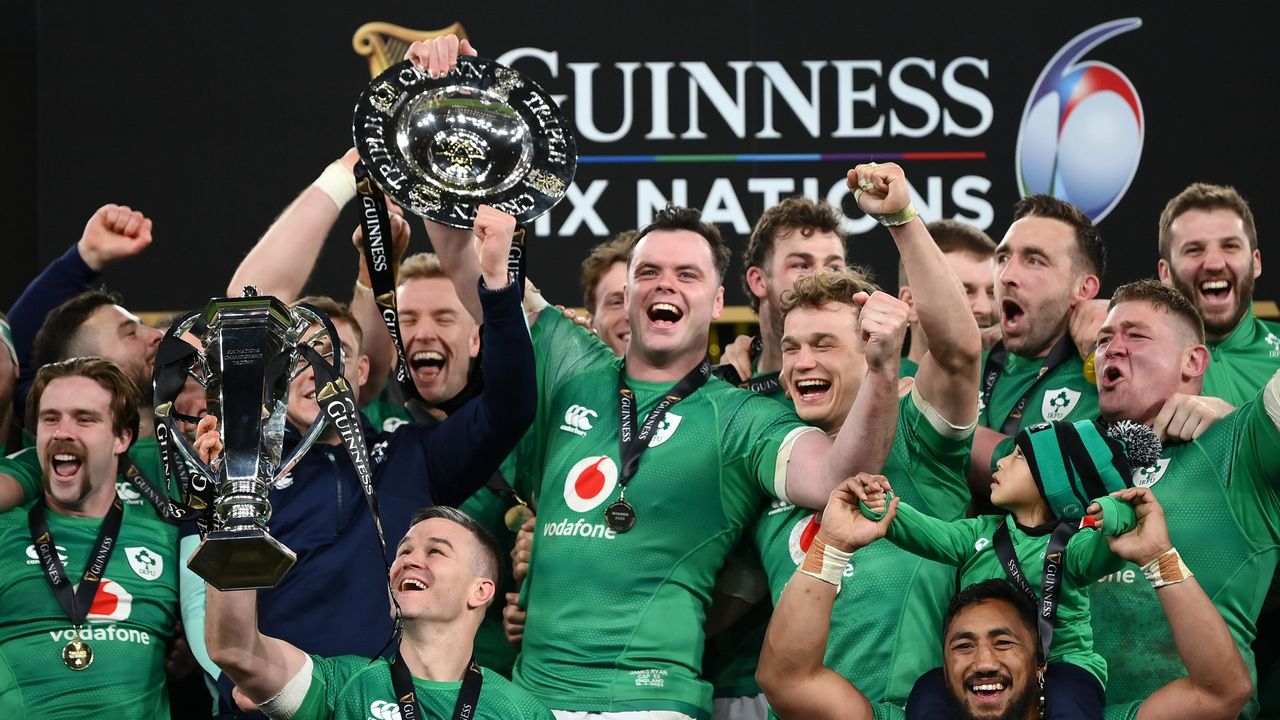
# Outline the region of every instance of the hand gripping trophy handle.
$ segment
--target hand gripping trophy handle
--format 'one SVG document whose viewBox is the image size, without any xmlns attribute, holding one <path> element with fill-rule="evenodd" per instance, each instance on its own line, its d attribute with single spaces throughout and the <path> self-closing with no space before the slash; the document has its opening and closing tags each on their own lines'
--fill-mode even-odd
<svg viewBox="0 0 1280 720">
<path fill-rule="evenodd" d="M 205 385 L 208 411 L 218 417 L 224 449 L 211 465 L 201 461 L 190 441 L 179 432 L 167 431 L 168 441 L 200 478 L 216 486 L 212 526 L 187 564 L 191 569 L 219 590 L 274 588 L 294 563 L 297 555 L 267 532 L 272 510 L 268 495 L 276 480 L 288 472 L 324 429 L 326 419 L 321 413 L 286 459 L 282 455 L 289 387 L 299 356 L 298 343 L 309 326 L 321 325 L 317 335 L 328 334 L 331 348 L 340 347 L 331 322 L 309 308 L 289 308 L 274 297 L 258 296 L 248 287 L 244 297 L 212 299 L 203 315 L 202 349 L 197 354 L 203 372 L 194 375 Z M 336 369 L 341 374 L 341 352 L 333 352 Z M 162 421 L 172 428 L 168 406 Z M 188 331 L 195 325 L 193 320 L 175 331 Z"/>
</svg>

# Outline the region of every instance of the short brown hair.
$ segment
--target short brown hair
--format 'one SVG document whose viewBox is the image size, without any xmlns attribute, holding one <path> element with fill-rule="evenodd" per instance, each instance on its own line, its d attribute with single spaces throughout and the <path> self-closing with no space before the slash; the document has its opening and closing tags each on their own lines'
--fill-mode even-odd
<svg viewBox="0 0 1280 720">
<path fill-rule="evenodd" d="M 786 198 L 764 211 L 758 220 L 748 241 L 744 262 L 743 287 L 753 311 L 759 311 L 759 300 L 752 292 L 747 282 L 745 270 L 751 267 L 763 268 L 771 259 L 777 237 L 789 231 L 798 229 L 805 238 L 818 233 L 832 233 L 839 237 L 843 248 L 847 238 L 841 229 L 842 213 L 830 203 L 815 201 L 805 197 L 798 196 Z"/>
<path fill-rule="evenodd" d="M 1197 343 L 1203 344 L 1205 340 L 1205 330 L 1203 320 L 1192 303 L 1179 291 L 1152 278 L 1146 278 L 1120 286 L 1112 296 L 1108 309 L 1112 309 L 1121 302 L 1147 302 L 1159 309 L 1181 319 L 1190 330 Z"/>
<path fill-rule="evenodd" d="M 583 293 L 584 306 L 588 312 L 594 312 L 596 299 L 595 295 L 601 280 L 616 263 L 628 264 L 631 249 L 639 233 L 634 229 L 619 233 L 609 240 L 595 245 L 586 259 L 581 264 L 581 286 Z"/>
<path fill-rule="evenodd" d="M 702 236 L 708 244 L 713 262 L 719 279 L 722 284 L 730 262 L 731 252 L 724 242 L 718 229 L 714 224 L 703 221 L 700 210 L 676 205 L 668 203 L 664 208 L 655 214 L 653 221 L 639 230 L 632 247 L 648 234 L 654 231 L 671 231 L 686 230 Z"/>
<path fill-rule="evenodd" d="M 305 303 L 313 306 L 327 315 L 331 321 L 343 321 L 349 324 L 355 332 L 355 344 L 357 348 L 361 347 L 363 340 L 363 329 L 360 323 L 348 305 L 327 296 L 307 296 L 298 299 L 292 303 L 292 307 Z"/>
<path fill-rule="evenodd" d="M 1014 221 L 1030 216 L 1058 220 L 1070 226 L 1075 232 L 1076 245 L 1074 255 L 1077 260 L 1076 267 L 1096 276 L 1100 279 L 1105 275 L 1107 261 L 1106 250 L 1099 232 L 1091 219 L 1077 207 L 1069 202 L 1047 194 L 1033 194 L 1020 199 L 1014 206 Z"/>
<path fill-rule="evenodd" d="M 1188 186 L 1176 196 L 1169 200 L 1161 214 L 1159 222 L 1159 256 L 1167 262 L 1171 261 L 1171 225 L 1180 216 L 1189 210 L 1209 210 L 1226 209 L 1234 212 L 1241 218 L 1251 251 L 1257 249 L 1257 235 L 1254 217 L 1248 202 L 1234 187 L 1196 182 Z"/>
<path fill-rule="evenodd" d="M 112 430 L 116 436 L 126 431 L 130 434 L 130 445 L 138 439 L 140 391 L 136 383 L 113 362 L 95 357 L 76 357 L 43 365 L 38 371 L 27 399 L 27 427 L 34 433 L 38 425 L 40 403 L 43 393 L 52 381 L 66 377 L 79 376 L 94 380 L 111 395 Z"/>
<path fill-rule="evenodd" d="M 812 273 L 799 276 L 796 280 L 792 289 L 783 292 L 781 302 L 781 313 L 784 318 L 792 310 L 798 308 L 817 309 L 828 303 L 833 302 L 856 306 L 853 297 L 858 292 L 874 293 L 880 289 L 870 280 L 867 273 L 860 268 L 849 267 L 839 270 L 824 267 Z"/>
<path fill-rule="evenodd" d="M 944 254 L 957 253 L 966 253 L 981 259 L 988 259 L 994 256 L 997 244 L 987 233 L 972 224 L 958 220 L 946 218 L 927 223 L 926 227 L 936 244 Z M 899 258 L 898 269 L 899 288 L 910 286 L 904 265 Z"/>
<path fill-rule="evenodd" d="M 397 283 L 402 285 L 409 280 L 415 279 L 448 278 L 436 253 L 422 252 L 405 257 L 400 264 Z"/>
<path fill-rule="evenodd" d="M 410 527 L 429 519 L 437 518 L 447 520 L 461 526 L 471 534 L 481 547 L 480 566 L 475 568 L 479 576 L 489 578 L 497 585 L 501 584 L 504 567 L 502 561 L 504 554 L 495 536 L 484 526 L 463 511 L 449 506 L 438 505 L 422 508 L 416 511 L 411 518 Z"/>
</svg>

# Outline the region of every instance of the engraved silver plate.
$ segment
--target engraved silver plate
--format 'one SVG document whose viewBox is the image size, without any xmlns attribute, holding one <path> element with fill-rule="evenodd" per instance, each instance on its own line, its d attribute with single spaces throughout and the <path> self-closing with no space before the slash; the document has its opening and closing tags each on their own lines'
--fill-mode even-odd
<svg viewBox="0 0 1280 720">
<path fill-rule="evenodd" d="M 546 212 L 563 198 L 575 173 L 577 158 L 576 142 L 566 118 L 549 94 L 518 72 L 489 59 L 460 57 L 454 70 L 442 77 L 431 79 L 406 60 L 391 67 L 373 80 L 357 100 L 353 125 L 355 146 L 380 188 L 402 206 L 433 221 L 460 228 L 471 228 L 478 204 L 494 205 L 525 224 Z"/>
</svg>

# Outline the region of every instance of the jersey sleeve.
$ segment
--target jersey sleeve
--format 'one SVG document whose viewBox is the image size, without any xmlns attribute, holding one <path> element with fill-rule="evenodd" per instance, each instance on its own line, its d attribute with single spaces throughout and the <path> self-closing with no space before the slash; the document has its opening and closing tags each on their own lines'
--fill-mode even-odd
<svg viewBox="0 0 1280 720">
<path fill-rule="evenodd" d="M 351 658 L 327 658 L 311 655 L 312 667 L 310 680 L 306 693 L 296 711 L 290 716 L 291 720 L 328 720 L 335 717 L 339 693 L 353 673 L 354 668 L 350 662 Z M 365 658 L 364 663 L 369 663 Z"/>
<path fill-rule="evenodd" d="M 1243 472 L 1260 485 L 1265 485 L 1270 491 L 1270 499 L 1273 503 L 1280 490 L 1280 419 L 1280 372 L 1276 372 L 1262 389 L 1252 404 L 1246 406 L 1247 410 L 1242 420 L 1241 434 L 1237 447 L 1235 474 Z"/>
<path fill-rule="evenodd" d="M 1084 529 L 1077 532 L 1067 544 L 1066 563 L 1068 576 L 1075 587 L 1084 587 L 1107 575 L 1123 570 L 1128 565 L 1127 561 L 1119 557 L 1112 552 L 1104 534 L 1093 529 Z"/>
<path fill-rule="evenodd" d="M 615 359 L 612 350 L 587 329 L 566 318 L 552 306 L 541 311 L 530 331 L 537 370 L 537 379 L 540 398 L 547 397 L 567 378 L 582 369 L 601 362 L 610 362 Z"/>
<path fill-rule="evenodd" d="M 744 391 L 741 405 L 733 412 L 723 429 L 724 447 L 724 462 L 727 470 L 735 465 L 741 465 L 749 477 L 754 477 L 762 490 L 772 497 L 791 502 L 786 493 L 786 477 L 792 449 L 797 439 L 806 432 L 822 432 L 802 422 L 793 410 L 763 396 Z M 725 476 L 735 476 L 740 473 L 727 472 Z"/>
<path fill-rule="evenodd" d="M 42 473 L 35 448 L 27 448 L 6 457 L 0 457 L 0 474 L 6 474 L 12 476 L 22 488 L 24 494 L 22 504 L 29 502 L 37 497 L 41 493 Z"/>
<path fill-rule="evenodd" d="M 964 427 L 952 425 L 924 398 L 917 387 L 913 387 L 910 393 L 900 400 L 898 432 L 912 462 L 912 478 L 916 489 L 926 504 L 922 509 L 937 517 L 949 518 L 962 516 L 970 500 L 970 493 L 967 481 L 967 469 L 974 436 L 976 422 Z"/>
<path fill-rule="evenodd" d="M 886 537 L 895 545 L 921 557 L 948 565 L 959 566 L 972 552 L 976 539 L 982 535 L 982 530 L 988 523 L 981 519 L 965 519 L 953 521 L 940 520 L 919 511 L 907 504 L 899 501 L 896 516 L 889 525 Z"/>
</svg>

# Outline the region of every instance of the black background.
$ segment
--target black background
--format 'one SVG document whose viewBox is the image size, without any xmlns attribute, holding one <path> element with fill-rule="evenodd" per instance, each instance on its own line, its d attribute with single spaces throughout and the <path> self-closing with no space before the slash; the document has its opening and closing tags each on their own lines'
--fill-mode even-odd
<svg viewBox="0 0 1280 720">
<path fill-rule="evenodd" d="M 573 95 L 569 62 L 601 62 L 595 87 L 596 125 L 612 130 L 620 120 L 617 61 L 704 61 L 732 89 L 732 60 L 778 60 L 807 88 L 804 60 L 881 59 L 887 67 L 905 57 L 935 58 L 939 67 L 961 55 L 989 60 L 989 77 L 967 77 L 994 102 L 994 122 L 980 137 L 832 139 L 835 80 L 823 83 L 823 134 L 812 139 L 777 100 L 775 113 L 782 140 L 754 140 L 761 113 L 748 109 L 748 138 L 737 139 L 704 99 L 700 122 L 707 140 L 644 141 L 649 115 L 645 71 L 636 72 L 635 129 L 620 143 L 578 142 L 581 154 L 672 153 L 973 151 L 986 153 L 986 160 L 903 163 L 912 179 L 980 175 L 992 180 L 986 198 L 996 213 L 988 232 L 999 241 L 1017 194 L 1013 152 L 1026 96 L 1049 58 L 1072 37 L 1103 21 L 1139 16 L 1144 26 L 1105 42 L 1085 57 L 1113 64 L 1134 83 L 1144 108 L 1147 132 L 1137 175 L 1119 206 L 1099 224 L 1113 261 L 1102 290 L 1155 271 L 1157 217 L 1165 201 L 1192 180 L 1234 184 L 1251 202 L 1264 236 L 1274 213 L 1263 198 L 1272 177 L 1275 141 L 1267 105 L 1274 59 L 1270 30 L 1245 3 L 1118 3 L 1114 2 L 894 4 L 738 2 L 554 3 L 498 2 L 445 4 L 370 0 L 362 3 L 264 2 L 233 5 L 59 2 L 10 4 L 3 34 L 4 121 L 10 142 L 4 184 L 7 260 L 0 269 L 0 307 L 8 307 L 35 273 L 76 241 L 88 217 L 105 202 L 125 203 L 155 219 L 155 241 L 142 257 L 110 268 L 103 278 L 138 312 L 188 308 L 222 292 L 235 266 L 278 213 L 330 162 L 350 147 L 351 107 L 369 78 L 367 61 L 352 50 L 351 35 L 363 23 L 377 19 L 416 29 L 439 28 L 459 20 L 485 57 L 528 45 L 561 53 L 558 79 L 537 63 L 517 64 L 551 93 Z M 688 177 L 690 204 L 701 205 L 714 178 L 732 179 L 749 223 L 762 211 L 760 196 L 744 192 L 747 177 L 819 177 L 823 191 L 842 177 L 848 163 L 637 166 L 580 165 L 577 185 L 607 177 L 611 184 L 596 208 L 612 233 L 636 225 L 635 180 L 649 177 L 662 188 L 674 177 Z M 529 273 L 556 303 L 579 305 L 578 263 L 597 238 L 581 230 L 572 237 L 532 238 Z M 357 219 L 350 205 L 331 236 L 307 290 L 347 297 L 356 259 L 348 241 Z M 887 232 L 875 228 L 851 239 L 851 260 L 872 266 L 883 285 L 896 286 L 895 259 Z M 686 81 L 677 67 L 671 75 L 671 129 L 678 134 L 688 126 Z M 727 285 L 730 305 L 743 303 L 737 260 Z M 1262 275 L 1257 298 L 1280 296 L 1274 276 Z M 748 105 L 759 108 L 759 73 L 748 73 Z M 744 248 L 745 237 L 724 225 L 735 251 Z M 564 202 L 551 213 L 556 228 L 570 210 Z M 430 247 L 418 225 L 413 249 Z M 890 98 L 882 83 L 880 113 L 887 111 Z"/>
</svg>

